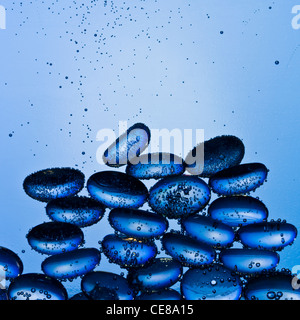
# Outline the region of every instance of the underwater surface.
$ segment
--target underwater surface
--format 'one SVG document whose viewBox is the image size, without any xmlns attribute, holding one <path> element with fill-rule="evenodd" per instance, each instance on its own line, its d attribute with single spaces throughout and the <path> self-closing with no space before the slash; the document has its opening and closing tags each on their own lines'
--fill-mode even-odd
<svg viewBox="0 0 300 320">
<path fill-rule="evenodd" d="M 171 150 L 165 150 L 163 141 L 152 140 L 154 152 L 171 152 L 184 159 L 196 144 L 194 135 L 185 141 L 187 130 L 203 129 L 205 141 L 224 135 L 236 136 L 243 142 L 245 149 L 241 164 L 262 163 L 268 170 L 267 179 L 255 190 L 247 194 L 263 203 L 268 211 L 268 220 L 285 220 L 298 230 L 300 226 L 299 215 L 299 132 L 300 32 L 293 23 L 293 1 L 216 1 L 165 1 L 161 0 L 103 1 L 16 1 L 0 0 L 0 5 L 6 8 L 6 28 L 2 30 L 0 17 L 0 54 L 1 166 L 1 226 L 0 245 L 18 255 L 23 264 L 12 254 L 7 258 L 15 276 L 22 269 L 23 276 L 11 291 L 11 296 L 15 296 L 17 288 L 42 277 L 46 287 L 54 288 L 52 296 L 67 297 L 64 289 L 43 275 L 42 264 L 45 259 L 57 261 L 46 254 L 42 254 L 31 248 L 26 237 L 31 228 L 52 221 L 47 213 L 43 185 L 30 189 L 42 202 L 28 196 L 23 188 L 24 179 L 39 171 L 56 168 L 72 168 L 84 173 L 85 179 L 82 189 L 82 175 L 75 184 L 63 189 L 83 197 L 90 197 L 87 187 L 88 178 L 101 171 L 126 172 L 126 166 L 110 168 L 99 161 L 109 144 L 105 147 L 104 130 L 112 130 L 117 137 L 137 123 L 144 123 L 152 132 L 164 129 L 182 134 L 182 154 L 176 145 L 171 143 Z M 101 250 L 101 242 L 105 236 L 116 232 L 108 220 L 111 208 L 105 208 L 99 203 L 99 212 L 92 211 L 87 216 L 75 219 L 71 211 L 69 221 L 56 209 L 52 218 L 62 222 L 73 222 L 83 229 L 84 241 L 79 250 L 91 248 Z M 297 236 L 293 242 L 277 252 L 280 257 L 276 269 L 294 269 L 300 262 L 300 242 Z M 110 272 L 126 278 L 128 270 L 114 262 L 113 251 L 110 246 L 110 258 L 101 252 L 101 261 L 94 259 L 91 268 L 96 272 Z M 66 289 L 69 298 L 82 291 L 81 277 L 61 282 Z M 250 284 L 247 293 L 249 297 L 265 297 L 269 294 L 255 292 L 256 288 L 265 287 L 264 282 Z M 182 233 L 180 221 L 168 218 L 168 233 L 174 230 Z M 172 257 L 163 250 L 160 239 L 153 238 L 157 249 L 157 257 Z M 198 214 L 206 214 L 210 204 L 219 197 L 213 190 L 208 203 Z M 94 296 L 116 297 L 115 291 L 109 287 L 110 292 L 93 292 Z M 154 179 L 141 180 L 148 190 L 159 181 Z M 143 197 L 140 209 L 153 211 Z M 180 293 L 180 280 L 170 287 Z M 286 289 L 289 278 L 281 285 L 283 280 L 273 281 Z M 233 248 L 242 248 L 243 244 L 236 239 Z M 199 177 L 208 185 L 211 178 Z M 300 297 L 289 293 L 283 296 Z M 1 262 L 7 254 L 1 253 Z M 11 285 L 8 279 L 4 286 Z M 184 266 L 183 273 L 189 268 Z"/>
</svg>

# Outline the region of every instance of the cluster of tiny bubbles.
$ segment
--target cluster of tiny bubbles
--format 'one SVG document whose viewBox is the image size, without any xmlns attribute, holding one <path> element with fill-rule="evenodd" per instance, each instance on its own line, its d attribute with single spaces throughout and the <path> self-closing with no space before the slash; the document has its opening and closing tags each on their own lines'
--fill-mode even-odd
<svg viewBox="0 0 300 320">
<path fill-rule="evenodd" d="M 187 166 L 184 159 L 184 170 L 174 171 L 172 165 L 159 161 L 145 165 L 141 162 L 128 163 L 129 149 L 145 150 L 150 141 L 150 129 L 143 124 L 137 123 L 126 132 L 130 137 L 130 145 L 127 138 L 118 139 L 104 153 L 109 170 L 94 173 L 85 183 L 84 173 L 72 168 L 53 168 L 41 170 L 26 177 L 23 184 L 26 194 L 37 201 L 46 202 L 46 213 L 50 220 L 32 228 L 26 236 L 30 246 L 39 253 L 47 256 L 41 266 L 43 273 L 23 273 L 23 264 L 19 257 L 9 249 L 0 247 L 0 265 L 4 267 L 11 282 L 7 290 L 7 299 L 86 300 L 131 300 L 156 299 L 215 300 L 300 299 L 300 290 L 291 288 L 292 274 L 288 269 L 276 270 L 280 257 L 278 253 L 293 242 L 297 235 L 296 227 L 282 219 L 268 221 L 269 213 L 262 201 L 250 195 L 266 181 L 269 170 L 261 163 L 241 163 L 244 155 L 244 145 L 239 138 L 231 136 L 220 136 L 204 142 L 208 151 L 204 158 L 204 170 L 199 172 L 197 166 Z M 115 231 L 98 240 L 99 248 L 86 247 L 85 231 L 88 227 L 100 223 L 112 227 Z M 124 269 L 120 274 L 94 270 L 103 259 Z M 81 291 L 69 298 L 63 283 L 81 278 Z M 79 196 L 85 184 L 89 193 L 88 197 Z M 149 190 L 143 182 L 146 178 L 154 183 Z M 107 222 L 103 218 L 105 210 L 109 211 Z M 170 227 L 171 220 L 178 222 L 176 227 Z M 113 169 L 126 167 L 125 173 Z M 212 192 L 218 198 L 210 202 Z M 151 211 L 142 207 L 148 204 Z M 118 157 L 113 163 L 113 155 Z M 203 178 L 209 179 L 207 184 Z M 159 160 L 166 156 L 160 155 Z"/>
</svg>

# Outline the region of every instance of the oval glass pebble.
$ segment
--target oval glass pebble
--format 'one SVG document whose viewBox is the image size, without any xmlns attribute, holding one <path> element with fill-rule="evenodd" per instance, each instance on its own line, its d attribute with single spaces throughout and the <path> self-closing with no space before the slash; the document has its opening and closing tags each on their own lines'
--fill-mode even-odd
<svg viewBox="0 0 300 320">
<path fill-rule="evenodd" d="M 157 153 L 152 153 L 144 154 L 134 159 L 127 165 L 126 169 L 126 173 L 135 177 L 139 179 L 160 179 L 169 176 L 180 175 L 184 173 L 185 167 L 184 160 L 180 157 L 170 153 L 164 153 L 161 152 Z"/>
<path fill-rule="evenodd" d="M 113 234 L 110 234 L 105 236 L 102 242 L 102 248 L 103 252 L 110 261 L 119 265 L 122 267 L 142 267 L 150 263 L 155 257 L 157 253 L 157 248 L 154 241 L 150 241 L 140 240 L 133 238 L 125 236 L 124 237 Z"/>
<path fill-rule="evenodd" d="M 290 275 L 282 273 L 276 273 L 278 274 L 262 275 L 257 278 L 250 279 L 247 283 L 244 291 L 245 299 L 248 300 L 300 300 L 300 291 L 299 284 L 293 287 L 293 277 Z"/>
<path fill-rule="evenodd" d="M 36 226 L 30 230 L 26 236 L 29 244 L 32 248 L 40 253 L 52 255 L 69 251 L 76 250 L 83 243 L 84 237 L 83 233 L 80 228 L 74 225 L 68 223 L 60 222 L 48 222 Z"/>
<path fill-rule="evenodd" d="M 26 194 L 36 200 L 44 202 L 48 202 L 52 199 L 68 197 L 73 196 L 79 192 L 83 189 L 85 179 L 84 174 L 80 171 L 76 169 L 70 168 L 51 168 L 36 172 L 26 177 L 23 183 L 23 187 Z"/>
<path fill-rule="evenodd" d="M 84 293 L 80 292 L 74 295 L 70 298 L 68 299 L 71 300 L 90 300 Z"/>
<path fill-rule="evenodd" d="M 221 251 L 219 256 L 220 262 L 222 262 L 224 266 L 231 270 L 235 271 L 239 273 L 248 273 L 250 274 L 255 273 L 259 273 L 273 269 L 278 265 L 279 261 L 279 256 L 276 252 L 267 250 L 252 249 L 238 248 L 234 248 L 230 249 L 226 249 Z"/>
<path fill-rule="evenodd" d="M 103 160 L 106 165 L 113 167 L 119 167 L 128 163 L 132 159 L 136 157 L 145 150 L 148 145 L 150 141 L 151 136 L 149 128 L 145 125 L 141 123 L 136 123 L 131 127 L 106 149 L 103 155 Z"/>
<path fill-rule="evenodd" d="M 183 218 L 196 213 L 203 209 L 206 206 L 210 199 L 210 190 L 207 184 L 202 180 L 194 176 L 188 176 L 184 175 L 182 176 L 168 177 L 160 180 L 153 186 L 151 188 L 148 202 L 150 207 L 156 212 L 171 219 Z"/>
<path fill-rule="evenodd" d="M 228 247 L 233 243 L 235 236 L 234 232 L 232 228 L 220 222 L 215 220 L 210 217 L 201 215 L 194 215 L 187 218 L 182 221 L 182 226 L 189 236 L 214 247 Z"/>
<path fill-rule="evenodd" d="M 96 296 L 101 288 L 106 288 L 110 290 L 115 291 L 117 296 L 118 296 L 119 300 L 133 300 L 134 294 L 132 289 L 128 283 L 127 279 L 120 275 L 108 272 L 100 271 L 93 271 L 83 276 L 81 283 L 81 288 L 84 293 L 88 296 L 92 298 L 92 297 Z"/>
<path fill-rule="evenodd" d="M 189 269 L 183 276 L 181 283 L 181 291 L 186 300 L 239 300 L 242 292 L 242 285 L 240 280 L 238 276 L 233 273 L 232 271 L 217 263 L 215 263 L 208 267 L 203 269 L 198 268 L 194 269 Z"/>
<path fill-rule="evenodd" d="M 240 164 L 244 156 L 245 150 L 243 142 L 238 138 L 234 136 L 230 135 L 224 135 L 213 138 L 202 143 L 197 146 L 189 152 L 185 160 L 187 164 L 186 170 L 193 175 L 199 175 L 202 177 L 210 177 L 218 172 L 236 165 Z M 205 161 L 200 161 L 201 157 Z"/>
<path fill-rule="evenodd" d="M 167 253 L 175 259 L 179 261 L 183 266 L 192 267 L 205 265 L 209 264 L 213 262 L 215 257 L 215 253 L 214 249 L 210 246 L 202 242 L 196 240 L 188 236 L 180 234 L 174 233 L 166 233 L 161 240 L 163 247 Z"/>
<path fill-rule="evenodd" d="M 129 236 L 137 238 L 151 238 L 155 237 L 160 236 L 168 229 L 168 221 L 162 216 L 152 212 L 142 210 L 127 208 L 116 208 L 112 209 L 109 215 L 109 221 L 111 226 L 116 230 Z"/>
<path fill-rule="evenodd" d="M 74 251 L 63 253 L 57 254 L 49 257 L 45 259 L 42 263 L 42 271 L 47 275 L 54 278 L 62 280 L 63 279 L 73 279 L 79 276 L 81 276 L 93 270 L 100 262 L 101 254 L 100 256 L 100 251 L 94 248 L 86 248 L 82 249 L 78 249 Z"/>
<path fill-rule="evenodd" d="M 286 246 L 292 244 L 297 235 L 297 230 L 295 226 L 291 224 L 284 222 L 277 222 L 265 222 L 259 223 L 252 225 L 248 225 L 240 228 L 238 232 L 238 236 L 242 244 L 248 247 L 253 248 L 260 248 L 272 250 L 281 250 Z"/>
<path fill-rule="evenodd" d="M 144 292 L 135 298 L 135 300 L 181 300 L 181 294 L 175 290 L 170 288 L 165 288 L 167 289 L 156 290 L 148 292 Z M 156 312 L 155 308 L 153 306 L 153 311 Z M 158 311 L 159 306 L 156 306 Z"/>
<path fill-rule="evenodd" d="M 249 196 L 230 196 L 228 197 L 222 197 L 218 198 L 211 203 L 208 208 L 208 214 L 212 218 L 232 227 L 237 227 L 255 223 L 263 222 L 267 219 L 269 215 L 268 210 L 264 203 L 257 199 Z"/>
<path fill-rule="evenodd" d="M 236 166 L 220 171 L 214 175 L 209 179 L 209 184 L 214 192 L 220 195 L 227 195 L 225 196 L 244 194 L 254 190 L 263 184 L 267 177 L 268 170 L 264 164 L 258 163 L 247 163 L 240 165 Z"/>
<path fill-rule="evenodd" d="M 59 199 L 54 199 L 48 202 L 46 206 L 46 212 L 49 218 L 53 221 L 64 222 L 73 224 L 81 228 L 84 227 L 90 226 L 98 222 L 104 216 L 105 209 L 104 205 L 94 199 L 89 197 L 79 196 L 70 197 Z"/>
<path fill-rule="evenodd" d="M 137 208 L 141 206 L 146 202 L 148 195 L 148 191 L 145 185 L 139 180 L 133 177 L 121 172 L 113 171 L 104 171 L 96 173 L 90 177 L 87 183 L 87 188 L 91 196 L 98 201 L 102 203 L 107 207 L 111 208 L 128 207 L 133 208 Z"/>
<path fill-rule="evenodd" d="M 0 300 L 5 300 L 5 301 L 9 300 L 8 293 L 6 289 L 0 289 Z"/>
<path fill-rule="evenodd" d="M 17 277 L 21 275 L 23 271 L 23 263 L 19 256 L 16 253 L 9 249 L 5 247 L 0 247 L 0 275 L 1 279 L 12 279 Z"/>
<path fill-rule="evenodd" d="M 143 291 L 147 291 L 158 290 L 169 287 L 176 283 L 180 278 L 183 272 L 182 265 L 176 260 L 171 258 L 163 257 L 154 259 L 152 263 L 148 266 L 141 268 L 129 270 L 127 277 L 130 284 L 136 288 Z"/>
<path fill-rule="evenodd" d="M 28 273 L 20 276 L 13 280 L 9 286 L 8 291 L 9 299 L 12 300 L 67 300 L 68 298 L 67 292 L 65 288 L 60 281 L 50 277 L 43 274 L 33 273 Z"/>
</svg>

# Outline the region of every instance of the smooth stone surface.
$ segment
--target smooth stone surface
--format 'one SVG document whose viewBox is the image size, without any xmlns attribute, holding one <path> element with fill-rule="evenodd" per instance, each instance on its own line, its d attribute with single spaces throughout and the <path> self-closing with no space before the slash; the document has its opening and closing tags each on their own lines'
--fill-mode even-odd
<svg viewBox="0 0 300 320">
<path fill-rule="evenodd" d="M 26 177 L 23 183 L 23 188 L 27 195 L 34 199 L 39 201 L 46 202 L 50 201 L 51 199 L 62 198 L 76 195 L 79 192 L 83 189 L 85 179 L 84 174 L 80 171 L 76 169 L 70 168 L 51 168 L 36 172 Z"/>
<path fill-rule="evenodd" d="M 137 208 L 141 206 L 146 202 L 148 195 L 148 191 L 145 185 L 139 180 L 133 177 L 121 172 L 113 171 L 103 171 L 94 174 L 90 177 L 87 183 L 87 188 L 91 196 L 95 199 L 103 204 L 107 207 L 112 208 L 129 208 Z"/>
<path fill-rule="evenodd" d="M 209 202 L 211 193 L 207 184 L 202 180 L 194 176 L 183 175 L 183 176 L 168 177 L 160 180 L 153 186 L 150 189 L 150 191 L 148 203 L 152 210 L 168 218 L 173 219 L 182 218 L 196 213 L 203 209 L 207 204 Z"/>
<path fill-rule="evenodd" d="M 90 226 L 100 221 L 106 211 L 104 205 L 92 198 L 83 196 L 75 196 L 71 197 L 59 199 L 54 199 L 48 202 L 46 206 L 46 212 L 49 218 L 53 221 L 64 222 L 73 224 L 81 228 L 84 227 Z"/>
<path fill-rule="evenodd" d="M 249 224 L 258 223 L 265 221 L 268 217 L 269 213 L 267 208 L 264 203 L 257 199 L 249 196 L 231 196 L 227 197 L 222 197 L 218 198 L 211 203 L 208 208 L 208 215 L 212 218 L 225 224 L 229 226 L 234 227 L 244 226 Z"/>
<path fill-rule="evenodd" d="M 74 225 L 68 223 L 60 222 L 48 222 L 36 226 L 30 230 L 26 236 L 29 244 L 33 249 L 40 253 L 52 255 L 65 252 L 70 251 L 76 250 L 82 244 L 84 240 L 84 235 L 80 228 Z"/>
<path fill-rule="evenodd" d="M 12 300 L 67 300 L 68 296 L 67 292 L 65 288 L 60 281 L 43 274 L 33 273 L 28 273 L 20 276 L 13 280 L 9 286 L 8 291 L 9 299 Z"/>
<path fill-rule="evenodd" d="M 210 177 L 209 181 L 209 185 L 216 194 L 226 196 L 243 194 L 248 193 L 255 190 L 264 183 L 267 177 L 268 170 L 264 164 L 258 163 L 246 163 L 223 170 Z"/>
<path fill-rule="evenodd" d="M 188 164 L 186 170 L 193 175 L 199 175 L 202 177 L 210 177 L 218 172 L 233 166 L 239 165 L 243 158 L 244 157 L 245 149 L 243 142 L 237 137 L 230 135 L 222 135 L 224 136 L 219 136 L 203 142 L 205 143 L 200 144 L 192 149 L 185 158 L 185 162 Z M 199 160 L 195 162 L 195 157 L 203 157 L 204 163 Z"/>
<path fill-rule="evenodd" d="M 63 279 L 73 279 L 79 276 L 81 276 L 93 270 L 100 262 L 101 254 L 100 256 L 100 251 L 94 248 L 84 248 L 73 251 L 59 254 L 51 256 L 45 259 L 42 263 L 41 267 L 43 272 L 47 275 L 54 278 L 62 280 Z"/>
<path fill-rule="evenodd" d="M 165 233 L 168 228 L 168 223 L 167 219 L 156 213 L 151 212 L 143 210 L 134 209 L 126 208 L 116 208 L 112 209 L 109 215 L 109 221 L 111 226 L 116 230 L 129 236 L 139 238 L 151 238 L 155 237 L 160 236 Z"/>
<path fill-rule="evenodd" d="M 184 160 L 180 157 L 170 153 L 164 153 L 160 152 L 158 153 L 152 153 L 144 154 L 134 159 L 137 163 L 135 164 L 129 163 L 126 168 L 126 173 L 135 177 L 139 179 L 160 179 L 169 176 L 180 175 L 184 173 L 185 169 L 185 165 Z"/>
</svg>

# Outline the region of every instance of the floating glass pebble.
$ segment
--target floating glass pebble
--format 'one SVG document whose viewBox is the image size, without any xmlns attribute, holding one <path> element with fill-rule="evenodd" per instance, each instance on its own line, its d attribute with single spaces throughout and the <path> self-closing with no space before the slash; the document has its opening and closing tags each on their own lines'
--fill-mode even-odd
<svg viewBox="0 0 300 320">
<path fill-rule="evenodd" d="M 215 263 L 208 267 L 203 269 L 190 269 L 183 275 L 181 283 L 181 291 L 186 300 L 239 300 L 242 292 L 242 285 L 239 277 L 230 270 L 219 264 Z"/>
<path fill-rule="evenodd" d="M 154 259 L 150 266 L 147 266 L 143 268 L 133 269 L 128 272 L 127 278 L 130 284 L 135 288 L 143 291 L 147 291 L 158 290 L 169 287 L 176 283 L 180 278 L 183 272 L 183 269 L 181 265 L 178 261 L 171 258 L 163 257 Z"/>
<path fill-rule="evenodd" d="M 45 259 L 42 263 L 42 271 L 47 275 L 57 279 L 73 279 L 77 277 L 85 274 L 93 270 L 100 262 L 101 254 L 100 256 L 100 251 L 94 248 L 86 248 L 82 249 L 78 249 L 74 251 L 63 253 L 57 254 L 49 257 Z"/>
<path fill-rule="evenodd" d="M 4 247 L 0 247 L 0 278 L 3 279 L 12 279 L 18 277 L 23 271 L 23 264 L 21 260 L 17 254 L 11 250 L 7 248 Z"/>
<path fill-rule="evenodd" d="M 0 289 L 0 300 L 9 300 L 8 293 L 6 289 Z"/>
<path fill-rule="evenodd" d="M 70 168 L 52 168 L 39 171 L 30 175 L 25 178 L 23 185 L 24 190 L 26 194 L 34 199 L 44 202 L 48 202 L 52 199 L 68 197 L 73 196 L 83 189 L 85 179 L 84 174 L 80 171 L 76 169 Z"/>
<path fill-rule="evenodd" d="M 105 211 L 105 207 L 99 202 L 89 197 L 79 196 L 74 196 L 76 197 L 71 197 L 59 199 L 54 199 L 49 202 L 46 207 L 46 212 L 48 216 L 51 220 L 56 221 L 65 222 L 73 224 L 79 227 L 85 227 L 90 226 L 98 222 L 103 216 Z"/>
<path fill-rule="evenodd" d="M 223 170 L 210 177 L 209 182 L 210 186 L 214 192 L 220 195 L 227 195 L 225 196 L 244 194 L 254 190 L 263 184 L 267 177 L 268 170 L 264 164 L 258 163 L 248 163 L 236 166 Z"/>
<path fill-rule="evenodd" d="M 150 207 L 156 212 L 171 219 L 183 218 L 196 213 L 203 209 L 206 206 L 210 199 L 210 190 L 207 184 L 202 180 L 194 176 L 183 175 L 183 176 L 168 177 L 160 180 L 153 186 L 151 188 L 148 202 Z"/>
<path fill-rule="evenodd" d="M 144 292 L 140 295 L 135 298 L 135 300 L 181 300 L 181 294 L 175 290 L 170 288 L 165 288 L 167 289 L 158 290 L 150 292 Z M 155 308 L 153 308 L 154 313 L 155 312 Z M 157 308 L 158 310 L 158 305 Z"/>
<path fill-rule="evenodd" d="M 215 220 L 210 217 L 201 215 L 195 215 L 187 218 L 182 221 L 182 226 L 189 236 L 205 243 L 214 247 L 228 247 L 233 243 L 235 236 L 233 229 L 225 224 L 221 222 Z"/>
<path fill-rule="evenodd" d="M 91 300 L 83 293 L 81 292 L 76 294 L 70 298 L 68 299 L 71 300 Z"/>
<path fill-rule="evenodd" d="M 185 167 L 184 160 L 180 157 L 173 154 L 160 152 L 158 153 L 152 153 L 144 154 L 132 160 L 138 162 L 135 164 L 129 163 L 126 168 L 126 173 L 135 177 L 139 179 L 160 179 L 164 177 L 176 175 L 181 175 L 185 171 Z"/>
<path fill-rule="evenodd" d="M 215 253 L 214 249 L 210 246 L 202 242 L 196 240 L 190 237 L 181 234 L 173 233 L 167 233 L 161 239 L 163 247 L 167 253 L 175 259 L 179 261 L 183 266 L 189 267 L 206 265 L 212 263 L 215 257 Z"/>
<path fill-rule="evenodd" d="M 114 167 L 119 167 L 128 163 L 132 159 L 136 157 L 145 150 L 149 143 L 151 137 L 149 128 L 145 125 L 141 123 L 137 123 L 131 127 L 123 134 L 111 145 L 108 148 L 104 153 L 103 158 L 104 163 L 109 166 Z"/>
<path fill-rule="evenodd" d="M 133 291 L 125 277 L 113 273 L 101 271 L 95 271 L 87 274 L 82 278 L 81 284 L 81 288 L 83 292 L 87 295 L 91 297 L 98 293 L 101 288 L 106 288 L 116 292 L 117 296 L 118 296 L 119 300 L 133 300 L 134 295 Z"/>
<path fill-rule="evenodd" d="M 38 225 L 30 230 L 26 236 L 29 244 L 33 249 L 41 253 L 46 254 L 52 255 L 69 251 L 76 250 L 83 243 L 84 237 L 83 233 L 80 228 L 74 225 L 68 223 L 60 222 L 49 222 Z"/>
<path fill-rule="evenodd" d="M 168 223 L 167 219 L 156 213 L 151 212 L 142 210 L 126 208 L 116 208 L 112 209 L 109 215 L 109 221 L 112 227 L 116 230 L 129 236 L 137 238 L 151 238 L 155 237 L 160 236 L 168 229 Z"/>
<path fill-rule="evenodd" d="M 157 253 L 157 248 L 154 241 L 144 241 L 137 239 L 125 236 L 117 236 L 113 234 L 110 234 L 105 236 L 102 242 L 102 248 L 103 252 L 111 262 L 115 263 L 123 267 L 142 267 L 150 263 L 155 257 Z"/>
<path fill-rule="evenodd" d="M 259 200 L 255 198 L 248 196 L 230 196 L 228 197 L 222 197 L 218 198 L 212 202 L 208 208 L 208 213 L 212 218 L 232 227 L 244 226 L 245 225 L 262 222 L 268 218 L 268 210 L 266 206 Z"/>
<path fill-rule="evenodd" d="M 291 224 L 284 222 L 277 222 L 265 222 L 259 223 L 252 225 L 248 225 L 240 228 L 238 232 L 238 236 L 242 244 L 248 247 L 253 248 L 260 248 L 274 250 L 281 250 L 286 246 L 292 244 L 297 235 L 297 230 L 295 226 Z"/>
<path fill-rule="evenodd" d="M 278 273 L 274 275 L 265 274 L 267 275 L 262 275 L 257 278 L 253 278 L 248 281 L 244 290 L 245 299 L 248 300 L 300 300 L 300 288 L 298 284 L 293 289 L 292 283 L 293 279 L 292 275 L 282 273 Z"/>
<path fill-rule="evenodd" d="M 188 165 L 187 166 L 186 170 L 193 175 L 199 175 L 202 177 L 210 177 L 216 173 L 225 169 L 238 165 L 242 161 L 245 152 L 245 148 L 243 142 L 238 138 L 234 136 L 228 135 L 223 135 L 210 139 L 199 145 L 189 152 L 185 160 Z M 204 152 L 204 165 L 200 162 L 193 163 L 193 159 L 198 155 Z"/>
<path fill-rule="evenodd" d="M 250 273 L 248 274 L 256 273 L 260 273 L 264 271 L 270 270 L 276 267 L 279 262 L 279 256 L 276 252 L 267 250 L 251 249 L 234 248 L 230 249 L 226 249 L 221 251 L 219 256 L 220 262 L 222 262 L 224 266 L 231 270 L 235 271 L 239 273 Z"/>
<path fill-rule="evenodd" d="M 148 195 L 148 191 L 145 185 L 139 180 L 133 177 L 121 172 L 111 171 L 105 171 L 96 173 L 90 177 L 87 183 L 87 188 L 91 196 L 98 201 L 102 203 L 106 206 L 110 208 L 125 207 L 137 208 L 143 205 L 147 199 Z"/>
<path fill-rule="evenodd" d="M 33 273 L 28 273 L 20 276 L 14 279 L 9 286 L 8 293 L 10 300 L 67 300 L 68 298 L 67 292 L 61 282 L 55 279 L 50 277 L 43 274 Z"/>
</svg>

